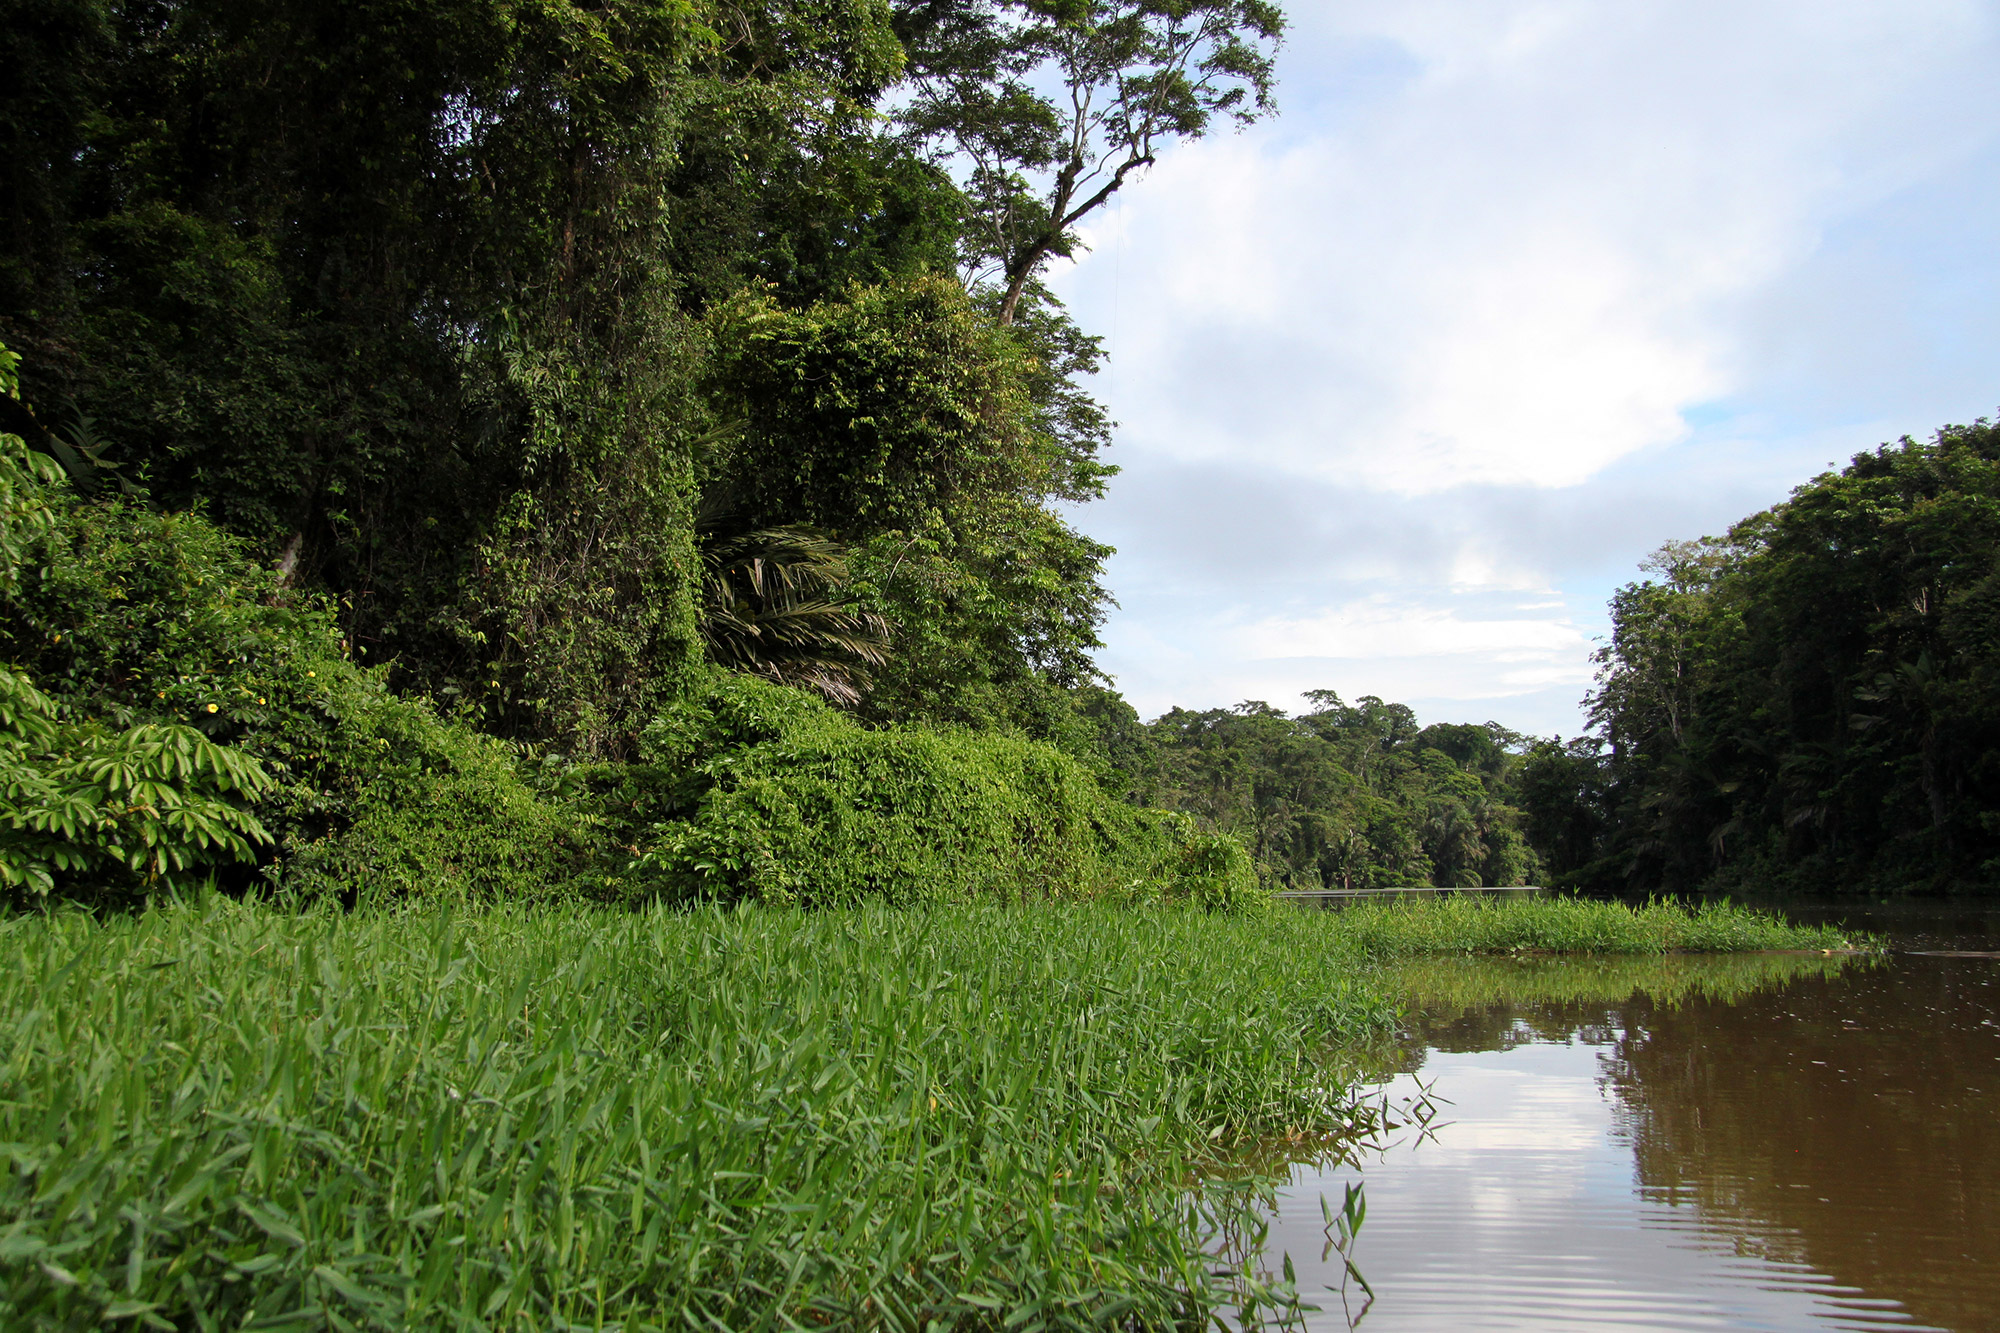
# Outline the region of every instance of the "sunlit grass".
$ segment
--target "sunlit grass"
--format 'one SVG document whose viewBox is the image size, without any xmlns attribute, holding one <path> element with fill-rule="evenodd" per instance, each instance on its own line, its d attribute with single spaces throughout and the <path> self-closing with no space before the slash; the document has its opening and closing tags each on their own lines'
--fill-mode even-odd
<svg viewBox="0 0 2000 1333">
<path fill-rule="evenodd" d="M 1692 998 L 1728 1002 L 1801 979 L 1830 977 L 1849 967 L 1871 963 L 1850 955 L 1789 952 L 1746 952 L 1697 956 L 1652 954 L 1605 956 L 1427 957 L 1399 960 L 1382 966 L 1372 977 L 1386 993 L 1411 1008 L 1437 1017 L 1502 1004 L 1618 1004 L 1641 994 L 1657 1004 L 1673 1005 Z"/>
<path fill-rule="evenodd" d="M 1395 1006 L 1363 977 L 1385 959 L 1477 949 L 1827 948 L 1842 941 L 1742 913 L 1559 902 L 1432 902 L 1235 917 L 1102 907 L 943 907 L 926 911 L 290 915 L 216 900 L 131 917 L 21 916 L 0 922 L 0 1140 L 12 1167 L 0 1181 L 0 1324 L 79 1327 L 125 1318 L 164 1328 L 430 1328 L 1175 1325 L 1204 1319 L 1233 1295 L 1202 1247 L 1216 1220 L 1195 1183 L 1247 1144 L 1336 1140 L 1356 1124 L 1348 1052 L 1393 1021 Z"/>
<path fill-rule="evenodd" d="M 1349 1112 L 1347 1087 L 1313 1056 L 1390 1018 L 1333 953 L 1295 948 L 1302 923 L 1095 910 L 946 909 L 924 912 L 291 917 L 213 902 L 124 920 L 18 917 L 0 926 L 0 1137 L 11 1157 L 0 1237 L 0 1321 L 12 1328 L 136 1317 L 158 1326 L 549 1328 L 834 1325 L 1161 1325 L 1195 1317 L 1225 1297 L 1202 1251 L 1190 1170 L 1229 1146 L 1290 1129 L 1338 1130 Z"/>
</svg>

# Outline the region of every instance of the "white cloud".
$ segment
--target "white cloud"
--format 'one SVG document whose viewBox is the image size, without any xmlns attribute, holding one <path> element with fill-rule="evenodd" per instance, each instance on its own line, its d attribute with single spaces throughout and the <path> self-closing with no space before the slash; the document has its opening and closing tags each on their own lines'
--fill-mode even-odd
<svg viewBox="0 0 2000 1333">
<path fill-rule="evenodd" d="M 1605 597 L 1661 539 L 1718 530 L 1861 447 L 1989 410 L 2000 397 L 2000 269 L 1989 240 L 2000 170 L 2000 102 L 1990 97 L 2000 0 L 1344 0 L 1294 6 L 1280 120 L 1177 150 L 1092 225 L 1093 254 L 1052 277 L 1088 330 L 1107 335 L 1113 360 L 1101 384 L 1120 423 L 1112 497 L 1080 520 L 1121 549 L 1109 573 L 1125 607 L 1107 624 L 1105 664 L 1142 711 L 1291 696 L 1317 686 L 1423 703 L 1426 717 L 1498 715 L 1511 725 L 1572 732 Z"/>
<path fill-rule="evenodd" d="M 1537 663 L 1588 651 L 1586 639 L 1564 616 L 1467 619 L 1446 608 L 1413 606 L 1384 592 L 1359 602 L 1300 618 L 1268 617 L 1244 626 L 1233 638 L 1236 649 L 1253 658 L 1307 657 L 1356 659 L 1463 654 L 1476 654 L 1504 664 Z"/>
<path fill-rule="evenodd" d="M 1373 592 L 1318 610 L 1249 616 L 1228 598 L 1165 593 L 1134 598 L 1133 613 L 1114 622 L 1106 661 L 1133 705 L 1150 718 L 1176 705 L 1200 708 L 1259 698 L 1290 710 L 1307 690 L 1331 688 L 1350 700 L 1371 694 L 1416 706 L 1424 721 L 1499 718 L 1511 726 L 1539 733 L 1576 731 L 1575 706 L 1593 678 L 1592 639 L 1559 598 L 1486 592 L 1436 597 Z"/>
<path fill-rule="evenodd" d="M 1098 232 L 1088 303 L 1102 308 L 1107 261 L 1114 267 L 1120 410 L 1130 437 L 1184 459 L 1223 457 L 1420 495 L 1472 483 L 1574 486 L 1630 453 L 1686 437 L 1681 411 L 1739 388 L 1741 365 L 1731 305 L 1807 257 L 1828 214 L 1877 196 L 1979 143 L 1992 117 L 1957 115 L 1940 127 L 1931 83 L 1990 27 L 1991 7 L 1954 0 L 1900 6 L 1525 0 L 1398 3 L 1328 6 L 1301 17 L 1308 55 L 1368 42 L 1393 44 L 1414 71 L 1388 95 L 1327 125 L 1296 117 L 1267 132 L 1208 140 L 1173 153 Z"/>
</svg>

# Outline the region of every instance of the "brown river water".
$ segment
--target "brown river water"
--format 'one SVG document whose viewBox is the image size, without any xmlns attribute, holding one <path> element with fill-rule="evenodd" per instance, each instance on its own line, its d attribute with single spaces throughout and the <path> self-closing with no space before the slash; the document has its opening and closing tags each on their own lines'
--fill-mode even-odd
<svg viewBox="0 0 2000 1333">
<path fill-rule="evenodd" d="M 1383 1055 L 1389 1104 L 1406 1108 L 1403 1128 L 1349 1162 L 1297 1167 L 1278 1199 L 1263 1257 L 1274 1272 L 1288 1254 L 1315 1330 L 1729 1330 L 1938 1329 L 1964 1333 L 2000 1332 L 2000 911 L 1908 906 L 1794 911 L 1886 933 L 1895 951 L 1880 961 L 1775 955 L 1574 962 L 1453 961 L 1398 970 L 1393 979 L 1413 1009 L 1401 1041 Z M 1350 1252 L 1374 1299 L 1350 1278 L 1328 1240 L 1322 1197 L 1337 1211 L 1352 1182 L 1363 1183 L 1367 1217 Z M 1433 1107 L 1428 1127 L 1409 1116 Z"/>
</svg>

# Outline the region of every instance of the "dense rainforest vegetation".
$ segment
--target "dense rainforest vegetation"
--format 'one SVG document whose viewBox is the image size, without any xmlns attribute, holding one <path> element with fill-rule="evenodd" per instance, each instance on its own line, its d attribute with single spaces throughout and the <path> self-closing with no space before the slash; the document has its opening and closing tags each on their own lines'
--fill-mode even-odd
<svg viewBox="0 0 2000 1333">
<path fill-rule="evenodd" d="M 1666 544 L 1645 567 L 1654 577 L 1626 586 L 1611 603 L 1613 630 L 1600 655 L 1600 684 L 1589 702 L 1596 735 L 1535 744 L 1517 775 L 1531 839 L 1562 882 L 1594 888 L 1913 889 L 1989 889 L 2000 881 L 2000 429 L 1983 422 L 1882 446 L 1798 488 L 1787 502 L 1737 523 L 1725 536 Z"/>
<path fill-rule="evenodd" d="M 1534 743 L 1495 724 L 1421 726 L 1406 707 L 1316 691 L 1298 717 L 1256 702 L 1142 722 L 1095 668 L 1107 551 L 1064 516 L 1104 489 L 1111 424 L 1086 387 L 1102 352 L 1040 282 L 1092 211 L 1135 182 L 1162 147 L 1268 114 L 1282 13 L 1262 0 L 955 0 L 395 2 L 46 0 L 0 5 L 18 75 L 0 88 L 0 339 L 4 352 L 0 603 L 7 785 L 0 872 L 17 891 L 127 897 L 208 878 L 309 890 L 799 899 L 1121 891 L 1146 883 L 1225 902 L 1264 887 L 1557 882 L 1600 889 L 1986 883 L 2000 859 L 1991 766 L 1994 447 L 1985 425 L 1882 449 L 1719 538 L 1670 546 L 1617 601 L 1589 738 Z"/>
<path fill-rule="evenodd" d="M 25 438 L 68 433 L 170 512 L 197 508 L 290 586 L 326 592 L 357 658 L 387 665 L 392 688 L 460 700 L 487 731 L 593 757 L 626 758 L 653 712 L 682 694 L 705 654 L 847 696 L 864 673 L 867 717 L 1008 729 L 1061 741 L 1071 728 L 1060 691 L 1089 673 L 1104 551 L 1054 515 L 1049 502 L 1097 493 L 1105 420 L 1072 382 L 1099 354 L 1033 281 L 1044 259 L 1071 246 L 1081 187 L 1122 178 L 1158 141 L 1257 113 L 1281 19 L 1256 1 L 1114 8 L 1072 24 L 1030 5 L 831 3 L 708 6 L 647 0 L 594 4 L 79 3 L 10 6 L 7 31 L 22 72 L 4 95 L 7 254 L 0 262 L 0 337 L 24 357 Z M 1099 100 L 1076 115 L 1029 86 L 1043 72 Z"/>
<path fill-rule="evenodd" d="M 1099 722 L 1116 789 L 1131 802 L 1183 811 L 1207 828 L 1230 832 L 1250 850 L 1266 882 L 1291 889 L 1338 889 L 1422 885 L 1518 885 L 1532 881 L 1540 864 L 1522 834 L 1522 815 L 1513 803 L 1516 776 L 1531 739 L 1495 723 L 1421 725 L 1410 708 L 1368 695 L 1349 706 L 1331 689 L 1308 693 L 1311 710 L 1294 718 L 1262 701 L 1197 712 L 1177 708 L 1143 726 L 1129 707 L 1107 693 L 1085 707 Z"/>
<path fill-rule="evenodd" d="M 750 896 L 810 901 L 1171 887 L 1228 902 L 1252 885 L 1516 882 L 1532 864 L 1497 787 L 1509 762 L 1489 729 L 1428 729 L 1379 699 L 1287 719 L 1262 705 L 1141 725 L 1094 668 L 1106 554 L 1057 508 L 1101 493 L 1110 423 L 1084 386 L 1102 355 L 1038 279 L 1161 146 L 1267 113 L 1282 13 L 1259 0 L 1069 6 L 990 0 L 445 5 L 67 2 L 7 6 L 21 76 L 0 93 L 5 190 L 0 328 L 8 353 L 4 617 L 13 720 L 6 876 L 20 889 L 128 896 L 212 876 L 313 890 Z"/>
</svg>

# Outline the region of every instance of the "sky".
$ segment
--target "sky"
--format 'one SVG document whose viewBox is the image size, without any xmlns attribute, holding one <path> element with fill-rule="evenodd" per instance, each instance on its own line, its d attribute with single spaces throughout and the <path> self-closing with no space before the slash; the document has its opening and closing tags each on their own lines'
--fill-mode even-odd
<svg viewBox="0 0 2000 1333">
<path fill-rule="evenodd" d="M 1143 716 L 1259 699 L 1290 711 L 1308 688 L 1408 702 L 1423 721 L 1496 721 L 1530 734 L 1578 734 L 1609 597 L 1663 541 L 1718 532 L 1862 449 L 2000 411 L 2000 0 L 1292 0 L 1275 119 L 1177 147 L 1083 227 L 1089 253 L 1049 274 L 1052 286 L 1111 355 L 1092 386 L 1118 421 L 1109 496 L 1074 512 L 1079 527 L 1116 547 L 1101 664 Z"/>
</svg>

